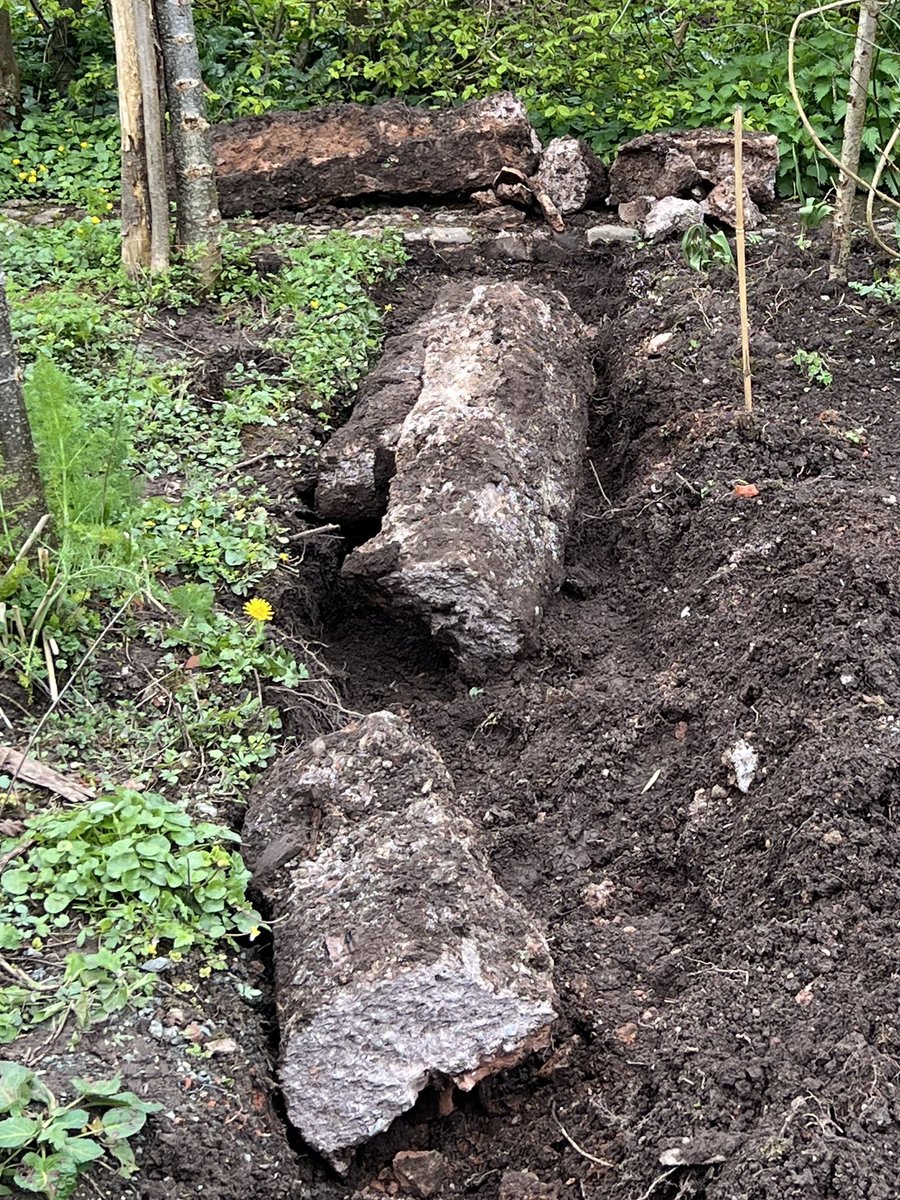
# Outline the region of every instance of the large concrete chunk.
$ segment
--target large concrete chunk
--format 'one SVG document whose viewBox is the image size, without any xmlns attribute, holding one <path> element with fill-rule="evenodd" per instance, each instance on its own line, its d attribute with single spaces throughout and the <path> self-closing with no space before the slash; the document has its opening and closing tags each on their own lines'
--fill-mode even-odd
<svg viewBox="0 0 900 1200">
<path fill-rule="evenodd" d="M 489 661 L 515 655 L 534 635 L 546 602 L 559 580 L 584 449 L 588 401 L 594 383 L 589 332 L 561 295 L 509 282 L 479 282 L 462 291 L 457 284 L 442 293 L 425 323 L 420 389 L 391 446 L 396 469 L 380 533 L 354 551 L 344 563 L 344 576 L 360 581 L 386 606 L 414 613 L 428 621 L 434 633 L 451 644 L 466 671 L 480 672 Z M 348 426 L 347 446 L 358 446 Z"/>
<path fill-rule="evenodd" d="M 349 1163 L 349 1150 L 387 1127 L 430 1082 L 450 1081 L 465 1089 L 543 1044 L 554 1016 L 550 956 L 544 938 L 523 910 L 497 885 L 473 840 L 473 829 L 457 810 L 453 785 L 438 753 L 394 714 L 376 713 L 285 757 L 256 785 L 243 834 L 255 884 L 272 906 L 277 1004 L 281 1038 L 279 1076 L 290 1120 L 308 1142 L 340 1167 Z"/>
<path fill-rule="evenodd" d="M 684 194 L 697 185 L 715 185 L 734 175 L 734 155 L 733 134 L 725 129 L 701 129 L 643 135 L 623 145 L 609 172 L 610 203 L 615 205 L 647 196 L 660 197 Z M 748 132 L 744 134 L 743 151 L 744 183 L 755 203 L 763 204 L 773 200 L 779 159 L 777 136 L 771 134 Z"/>
<path fill-rule="evenodd" d="M 583 140 L 571 137 L 552 139 L 544 151 L 536 178 L 561 214 L 567 215 L 579 212 L 586 208 L 595 208 L 604 203 L 608 192 L 608 174 L 604 165 Z"/>
<path fill-rule="evenodd" d="M 214 126 L 213 135 L 219 203 L 223 216 L 307 207 L 317 203 L 375 195 L 407 195 L 422 193 L 438 196 L 466 193 L 489 186 L 504 165 L 532 174 L 541 148 L 521 101 L 505 93 L 447 110 L 414 109 L 394 101 L 378 105 L 337 104 L 302 112 L 276 112 Z"/>
</svg>

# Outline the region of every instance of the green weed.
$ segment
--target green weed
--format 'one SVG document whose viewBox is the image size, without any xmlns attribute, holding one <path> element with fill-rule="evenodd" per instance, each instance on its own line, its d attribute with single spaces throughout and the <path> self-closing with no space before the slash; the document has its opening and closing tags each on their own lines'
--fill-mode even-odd
<svg viewBox="0 0 900 1200">
<path fill-rule="evenodd" d="M 15 1195 L 11 1185 L 27 1192 L 42 1195 L 51 1200 L 65 1200 L 74 1193 L 79 1176 L 94 1162 L 108 1156 L 118 1163 L 118 1174 L 128 1178 L 137 1168 L 129 1140 L 144 1127 L 147 1115 L 160 1110 L 159 1104 L 142 1100 L 135 1094 L 121 1089 L 121 1079 L 93 1080 L 75 1077 L 68 1082 L 76 1097 L 68 1103 L 61 1103 L 34 1071 L 16 1062 L 1 1060 L 0 1065 L 0 1196 Z"/>
<path fill-rule="evenodd" d="M 70 810 L 45 812 L 26 820 L 24 837 L 0 842 L 0 855 L 14 859 L 0 877 L 0 943 L 21 982 L 0 986 L 0 1041 L 11 1041 L 22 1031 L 67 1011 L 81 1025 L 119 1009 L 133 997 L 153 992 L 154 973 L 140 968 L 166 951 L 171 959 L 196 946 L 215 962 L 221 961 L 220 942 L 255 930 L 260 920 L 244 898 L 248 874 L 234 846 L 240 838 L 222 826 L 194 822 L 180 806 L 156 794 L 122 789 Z"/>
<path fill-rule="evenodd" d="M 833 381 L 833 376 L 826 362 L 818 352 L 801 349 L 796 350 L 792 360 L 805 374 L 808 380 L 823 387 L 829 387 Z"/>
</svg>

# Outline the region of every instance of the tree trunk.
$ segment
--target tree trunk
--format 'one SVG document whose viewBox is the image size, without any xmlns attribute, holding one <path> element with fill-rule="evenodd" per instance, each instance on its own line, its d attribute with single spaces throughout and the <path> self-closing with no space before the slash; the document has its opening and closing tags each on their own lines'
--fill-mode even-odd
<svg viewBox="0 0 900 1200">
<path fill-rule="evenodd" d="M 846 172 L 858 173 L 866 111 L 868 87 L 871 73 L 880 0 L 861 0 L 857 34 L 852 64 L 841 156 L 842 172 L 838 187 L 833 220 L 829 278 L 846 282 L 851 242 L 852 207 L 856 192 L 856 182 Z"/>
<path fill-rule="evenodd" d="M 118 96 L 121 138 L 122 197 L 121 205 L 122 257 L 124 267 L 129 276 L 134 277 L 150 266 L 150 211 L 144 136 L 144 122 L 140 74 L 137 56 L 133 0 L 110 0 L 115 43 Z"/>
<path fill-rule="evenodd" d="M 0 128 L 4 128 L 17 122 L 21 112 L 21 93 L 19 68 L 15 56 L 12 38 L 11 15 L 8 9 L 0 8 Z"/>
<path fill-rule="evenodd" d="M 219 270 L 221 259 L 219 244 L 221 220 L 218 205 L 211 140 L 190 0 L 156 0 L 156 15 L 161 44 L 175 163 L 177 210 L 177 239 L 179 246 L 196 250 L 196 269 L 201 281 L 211 282 Z"/>
<path fill-rule="evenodd" d="M 169 265 L 169 206 L 158 67 L 150 0 L 133 0 L 138 67 L 141 87 L 150 216 L 150 274 L 165 272 Z"/>
<path fill-rule="evenodd" d="M 122 259 L 126 272 L 133 277 L 145 270 L 158 273 L 168 267 L 168 202 L 156 62 L 148 0 L 112 0 L 111 5 L 115 43 L 121 138 L 122 180 Z"/>
<path fill-rule="evenodd" d="M 0 455 L 4 480 L 4 508 L 7 496 L 12 499 L 13 520 L 28 534 L 46 511 L 46 505 L 14 350 L 5 285 L 5 275 L 0 267 Z"/>
</svg>

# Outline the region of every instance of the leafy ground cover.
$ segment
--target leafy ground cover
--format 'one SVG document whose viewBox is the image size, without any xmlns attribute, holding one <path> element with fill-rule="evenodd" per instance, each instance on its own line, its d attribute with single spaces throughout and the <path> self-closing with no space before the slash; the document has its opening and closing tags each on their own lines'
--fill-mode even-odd
<svg viewBox="0 0 900 1200">
<path fill-rule="evenodd" d="M 7 773 L 0 831 L 0 1038 L 14 1059 L 33 1031 L 64 1039 L 155 994 L 163 971 L 184 970 L 175 990 L 190 994 L 227 965 L 236 938 L 256 938 L 261 921 L 244 895 L 248 878 L 229 825 L 253 779 L 272 757 L 283 731 L 282 707 L 314 706 L 323 693 L 312 651 L 279 628 L 278 595 L 293 581 L 302 547 L 290 539 L 307 524 L 304 498 L 289 490 L 275 498 L 251 471 L 260 462 L 307 464 L 381 340 L 382 311 L 369 291 L 403 259 L 393 237 L 352 238 L 337 233 L 312 241 L 296 226 L 226 235 L 224 271 L 213 294 L 197 291 L 185 269 L 162 284 L 130 284 L 119 271 L 117 223 L 91 216 L 41 229 L 3 221 L 0 238 L 30 415 L 50 514 L 49 534 L 22 553 L 28 533 L 0 498 L 0 702 L 12 739 L 96 794 L 77 806 L 51 804 Z M 6 1141 L 12 1175 L 25 1172 L 38 1117 L 14 1114 L 22 1141 Z M 197 320 L 219 345 L 217 371 L 189 339 Z M 104 1145 L 78 1136 L 70 1155 L 103 1153 Z M 68 1194 L 46 1173 L 33 1176 L 48 1196 Z"/>
<path fill-rule="evenodd" d="M 778 0 L 754 0 L 748 5 L 693 0 L 656 5 L 587 0 L 552 7 L 529 0 L 494 5 L 462 0 L 361 0 L 257 0 L 252 4 L 199 0 L 194 6 L 211 114 L 216 121 L 263 111 L 350 100 L 369 102 L 397 96 L 414 103 L 447 104 L 510 88 L 523 98 L 542 137 L 575 133 L 608 158 L 626 138 L 666 127 L 728 124 L 736 103 L 744 106 L 749 127 L 777 132 L 783 147 L 780 189 L 784 195 L 819 193 L 831 182 L 801 126 L 787 87 L 787 37 L 797 9 Z M 101 4 L 87 3 L 74 15 L 54 0 L 42 7 L 43 25 L 25 0 L 14 0 L 13 19 L 27 105 L 21 128 L 0 134 L 0 197 L 41 197 L 81 204 L 101 216 L 117 190 L 117 138 L 114 65 L 108 16 Z M 805 26 L 796 57 L 800 92 L 825 141 L 836 149 L 843 120 L 855 14 L 839 10 Z M 869 170 L 900 114 L 900 40 L 896 18 L 884 10 L 873 78 L 871 123 L 865 134 L 864 169 Z"/>
</svg>

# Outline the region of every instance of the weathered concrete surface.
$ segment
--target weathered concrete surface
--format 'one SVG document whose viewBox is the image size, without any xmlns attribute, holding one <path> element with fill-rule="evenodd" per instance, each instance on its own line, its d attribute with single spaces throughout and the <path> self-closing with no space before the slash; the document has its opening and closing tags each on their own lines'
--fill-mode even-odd
<svg viewBox="0 0 900 1200">
<path fill-rule="evenodd" d="M 409 195 L 420 193 L 441 196 L 465 193 L 490 186 L 501 167 L 510 166 L 530 175 L 537 165 L 540 145 L 521 102 L 507 92 L 451 109 L 411 108 L 395 101 L 373 106 L 338 104 L 300 112 L 278 112 L 233 121 L 212 128 L 220 208 L 224 216 L 302 208 L 328 201 L 376 195 Z"/>
<path fill-rule="evenodd" d="M 683 233 L 692 226 L 701 223 L 703 219 L 703 209 L 697 201 L 672 196 L 667 196 L 653 203 L 644 221 L 644 232 L 646 237 L 656 240 L 662 240 L 667 237 Z"/>
<path fill-rule="evenodd" d="M 602 205 L 609 191 L 607 169 L 583 140 L 571 137 L 553 139 L 544 150 L 536 177 L 540 185 L 548 194 L 556 207 L 564 216 Z"/>
<path fill-rule="evenodd" d="M 279 1075 L 289 1118 L 307 1142 L 341 1168 L 349 1162 L 349 1150 L 390 1125 L 430 1082 L 451 1080 L 466 1089 L 545 1043 L 555 1009 L 547 943 L 531 919 L 496 883 L 475 844 L 472 826 L 458 813 L 453 785 L 438 753 L 394 713 L 375 713 L 284 757 L 256 784 L 247 814 L 244 853 L 254 873 L 255 885 L 272 907 L 277 1005 L 281 1039 Z"/>
<path fill-rule="evenodd" d="M 619 204 L 645 196 L 661 197 L 688 193 L 697 184 L 714 185 L 734 174 L 733 134 L 729 131 L 718 129 L 699 129 L 643 135 L 623 145 L 609 172 L 610 204 Z M 763 204 L 774 200 L 776 176 L 779 158 L 777 136 L 749 131 L 744 136 L 743 150 L 744 182 L 755 202 Z"/>
<path fill-rule="evenodd" d="M 488 662 L 517 654 L 535 633 L 545 603 L 559 579 L 585 442 L 588 400 L 594 383 L 589 332 L 560 294 L 508 281 L 448 286 L 421 327 L 424 339 L 420 390 L 391 446 L 396 468 L 380 533 L 350 554 L 343 568 L 345 576 L 362 582 L 385 606 L 415 613 L 429 622 L 434 633 L 451 644 L 465 670 L 478 673 Z M 354 454 L 361 455 L 351 421 L 345 437 Z"/>
</svg>

